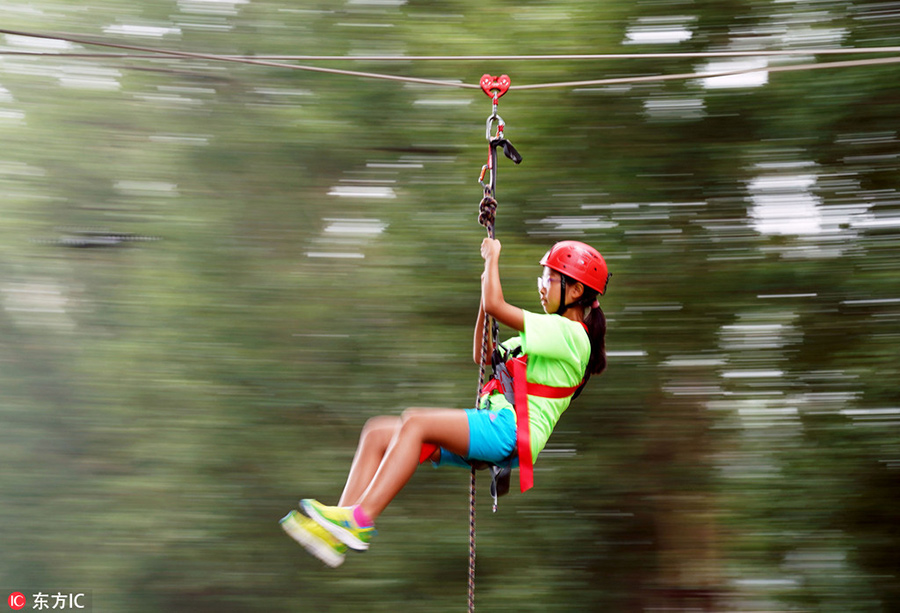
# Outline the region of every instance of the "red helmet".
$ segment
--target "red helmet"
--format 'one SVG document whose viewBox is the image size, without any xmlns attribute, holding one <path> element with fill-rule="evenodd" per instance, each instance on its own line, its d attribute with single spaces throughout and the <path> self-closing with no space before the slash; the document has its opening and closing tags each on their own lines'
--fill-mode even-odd
<svg viewBox="0 0 900 613">
<path fill-rule="evenodd" d="M 582 242 L 569 240 L 556 243 L 541 259 L 540 264 L 580 282 L 601 294 L 605 293 L 610 274 L 606 262 L 600 253 L 592 247 Z"/>
</svg>

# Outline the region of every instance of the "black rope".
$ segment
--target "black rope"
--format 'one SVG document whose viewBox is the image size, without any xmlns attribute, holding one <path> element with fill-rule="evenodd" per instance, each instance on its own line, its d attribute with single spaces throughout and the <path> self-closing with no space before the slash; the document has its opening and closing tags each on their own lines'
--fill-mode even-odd
<svg viewBox="0 0 900 613">
<path fill-rule="evenodd" d="M 469 555 L 468 578 L 468 613 L 474 613 L 475 607 L 474 597 L 475 587 L 476 533 L 475 521 L 476 517 L 476 469 L 473 465 L 471 469 L 469 496 Z M 495 222 L 497 203 L 494 197 L 494 188 L 496 180 L 496 163 L 489 162 L 490 169 L 489 182 L 484 188 L 484 196 L 479 206 L 479 223 L 486 228 L 489 238 L 495 238 Z M 482 341 L 478 383 L 476 394 L 475 407 L 479 408 L 481 393 L 486 377 L 486 362 L 489 346 L 488 339 L 491 338 L 495 347 L 499 333 L 499 327 L 496 321 L 485 313 L 482 332 Z M 491 147 L 492 162 L 496 162 L 496 149 Z"/>
<path fill-rule="evenodd" d="M 488 159 L 482 170 L 480 179 L 485 192 L 479 206 L 478 222 L 485 227 L 489 238 L 494 239 L 497 206 L 496 191 L 498 158 L 497 150 L 500 146 L 507 157 L 517 164 L 522 161 L 521 156 L 503 135 L 504 123 L 497 113 L 498 99 L 509 86 L 509 79 L 505 75 L 499 79 L 485 75 L 482 79 L 482 88 L 493 100 L 492 114 L 487 121 L 487 139 L 489 143 Z M 475 522 L 476 506 L 476 469 L 473 465 L 471 470 L 469 504 L 469 557 L 468 580 L 468 612 L 474 613 L 475 607 L 474 598 L 475 580 L 476 540 Z M 489 347 L 498 347 L 499 325 L 495 318 L 489 316 L 485 313 L 483 325 L 481 355 L 479 365 L 479 376 L 475 407 L 480 408 L 481 391 L 484 385 L 486 376 L 486 365 Z M 490 133 L 494 120 L 498 121 L 496 136 Z M 498 92 L 490 88 L 502 84 L 504 88 Z M 483 181 L 487 173 L 487 182 Z"/>
<path fill-rule="evenodd" d="M 479 207 L 479 223 L 486 228 L 488 237 L 495 238 L 495 223 L 497 204 L 495 197 L 497 159 L 495 146 L 491 143 L 489 150 L 488 162 L 482 170 L 482 181 L 484 177 L 485 168 L 488 172 L 488 183 L 481 182 L 484 188 L 484 195 Z M 474 595 L 475 591 L 476 533 L 476 469 L 474 465 L 471 469 L 469 495 L 469 548 L 468 589 L 467 600 L 469 613 L 474 613 L 475 609 Z M 498 333 L 498 327 L 494 319 L 485 313 L 483 322 L 481 354 L 479 362 L 479 376 L 476 396 L 475 407 L 480 408 L 481 390 L 485 381 L 489 333 L 495 346 Z M 496 115 L 496 103 L 498 99 L 494 98 L 494 112 L 492 116 Z M 488 120 L 489 127 L 492 118 Z"/>
</svg>

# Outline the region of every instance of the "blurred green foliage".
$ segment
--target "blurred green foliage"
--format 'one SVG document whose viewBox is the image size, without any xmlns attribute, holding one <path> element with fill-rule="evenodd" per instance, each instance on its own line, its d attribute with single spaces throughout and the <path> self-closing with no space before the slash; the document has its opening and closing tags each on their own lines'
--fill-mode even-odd
<svg viewBox="0 0 900 613">
<path fill-rule="evenodd" d="M 302 497 L 337 498 L 363 421 L 410 406 L 470 406 L 477 381 L 470 344 L 479 288 L 478 172 L 486 154 L 482 131 L 491 103 L 477 92 L 200 60 L 0 56 L 0 390 L 0 552 L 0 585 L 15 590 L 90 589 L 97 611 L 455 611 L 465 606 L 468 480 L 463 472 L 421 470 L 383 517 L 376 547 L 332 572 L 281 534 L 276 521 Z M 499 107 L 524 164 L 500 163 L 498 224 L 506 298 L 534 310 L 537 260 L 554 240 L 577 237 L 603 251 L 614 274 L 607 297 L 609 368 L 567 412 L 538 464 L 535 490 L 503 499 L 496 515 L 488 513 L 485 479 L 480 493 L 476 600 L 480 609 L 530 611 L 759 610 L 891 612 L 900 606 L 896 493 L 900 463 L 897 342 L 900 332 L 897 68 L 868 68 L 769 74 L 764 84 L 723 87 L 701 80 L 509 93 Z M 52 2 L 34 0 L 9 13 L 5 28 L 64 31 L 173 49 L 220 54 L 532 54 L 795 49 L 898 44 L 900 11 L 873 2 L 535 2 L 231 1 Z M 483 73 L 508 73 L 515 84 L 691 72 L 707 67 L 700 59 L 572 61 L 346 62 L 347 69 L 476 82 Z M 1 51 L 97 51 L 7 35 Z"/>
</svg>

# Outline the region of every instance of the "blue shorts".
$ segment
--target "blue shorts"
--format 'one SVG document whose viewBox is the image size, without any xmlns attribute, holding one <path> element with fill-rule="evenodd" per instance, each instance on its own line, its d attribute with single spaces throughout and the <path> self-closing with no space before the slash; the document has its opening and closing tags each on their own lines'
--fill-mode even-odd
<svg viewBox="0 0 900 613">
<path fill-rule="evenodd" d="M 453 465 L 465 467 L 470 467 L 467 461 L 483 461 L 495 464 L 501 464 L 515 453 L 517 438 L 515 416 L 511 409 L 491 410 L 466 409 L 468 419 L 469 431 L 469 454 L 464 458 L 441 447 L 440 461 L 435 466 Z"/>
</svg>

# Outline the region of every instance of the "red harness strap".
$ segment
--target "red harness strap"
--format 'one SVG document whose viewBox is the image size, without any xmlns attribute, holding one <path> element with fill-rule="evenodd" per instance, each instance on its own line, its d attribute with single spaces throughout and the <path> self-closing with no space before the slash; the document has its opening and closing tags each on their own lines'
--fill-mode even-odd
<svg viewBox="0 0 900 613">
<path fill-rule="evenodd" d="M 519 471 L 520 491 L 524 492 L 533 487 L 533 459 L 532 455 L 528 396 L 533 396 L 557 399 L 570 397 L 575 393 L 580 385 L 569 387 L 558 387 L 528 382 L 526 378 L 527 368 L 527 355 L 507 360 L 513 379 L 515 409 L 517 420 L 517 450 L 519 461 Z"/>
<path fill-rule="evenodd" d="M 533 487 L 533 460 L 531 448 L 530 423 L 528 401 L 528 389 L 526 377 L 527 369 L 527 356 L 522 356 L 508 361 L 513 379 L 515 402 L 515 409 L 517 421 L 517 450 L 519 461 L 519 479 L 521 493 Z"/>
<path fill-rule="evenodd" d="M 420 453 L 419 464 L 423 463 L 432 457 L 435 452 L 439 449 L 438 445 L 430 443 L 423 443 Z"/>
</svg>

